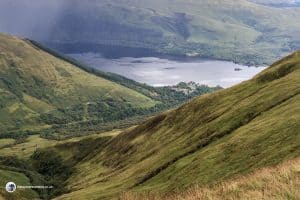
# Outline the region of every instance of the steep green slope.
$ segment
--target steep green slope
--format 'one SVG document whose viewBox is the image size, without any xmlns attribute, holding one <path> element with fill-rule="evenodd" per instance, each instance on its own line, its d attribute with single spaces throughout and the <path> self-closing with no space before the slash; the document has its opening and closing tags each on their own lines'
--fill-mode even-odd
<svg viewBox="0 0 300 200">
<path fill-rule="evenodd" d="M 30 186 L 30 182 L 29 178 L 24 175 L 24 174 L 8 170 L 4 170 L 0 169 L 0 182 L 1 186 L 0 195 L 0 199 L 17 199 L 21 200 L 32 199 L 38 199 L 39 197 L 37 193 L 34 190 L 30 189 L 24 190 L 26 189 L 21 189 L 17 190 L 13 193 L 7 193 L 2 187 L 6 185 L 7 181 L 7 180 L 17 183 L 21 186 Z"/>
<path fill-rule="evenodd" d="M 120 134 L 111 140 L 95 149 L 79 163 L 75 165 L 74 173 L 66 180 L 70 191 L 56 199 L 71 199 L 75 197 L 82 199 L 109 199 L 114 195 L 124 191 L 130 190 L 142 192 L 155 191 L 167 192 L 176 189 L 182 189 L 192 184 L 207 185 L 216 183 L 239 174 L 244 174 L 263 167 L 275 165 L 283 161 L 295 158 L 300 155 L 300 137 L 299 133 L 300 127 L 300 52 L 297 52 L 275 63 L 267 69 L 252 79 L 231 88 L 197 98 L 190 102 L 180 107 L 150 119 L 143 124 L 133 129 Z"/>
<path fill-rule="evenodd" d="M 97 132 L 101 130 L 105 130 L 129 126 L 131 124 L 136 124 L 146 116 L 177 105 L 188 100 L 193 97 L 220 89 L 219 87 L 213 88 L 202 85 L 197 86 L 191 93 L 187 94 L 175 90 L 171 87 L 164 87 L 156 88 L 143 84 L 139 83 L 116 74 L 101 72 L 84 65 L 75 60 L 71 59 L 33 41 L 20 39 L 6 35 L 0 34 L 0 124 L 1 138 L 19 138 L 31 134 L 41 134 L 45 137 L 57 138 L 68 137 L 79 135 L 83 135 L 88 132 Z"/>
<path fill-rule="evenodd" d="M 100 134 L 92 134 L 59 141 L 43 138 L 38 135 L 31 136 L 21 143 L 14 143 L 14 141 L 7 141 L 7 139 L 0 139 L 0 170 L 1 186 L 5 186 L 6 183 L 11 181 L 15 182 L 18 186 L 53 186 L 49 188 L 37 189 L 32 189 L 19 188 L 12 194 L 7 193 L 4 187 L 0 187 L 0 199 L 18 200 L 23 199 L 50 199 L 58 195 L 68 192 L 65 181 L 74 170 L 73 166 L 90 154 L 92 150 L 98 148 L 106 142 L 120 133 L 121 129 L 108 132 L 103 132 Z"/>
<path fill-rule="evenodd" d="M 263 168 L 245 176 L 239 176 L 229 180 L 224 181 L 211 187 L 195 186 L 192 187 L 183 192 L 172 192 L 167 195 L 146 193 L 148 194 L 125 193 L 119 200 L 208 200 L 239 200 L 243 199 L 252 200 L 262 199 L 267 200 L 282 199 L 300 199 L 300 193 L 299 189 L 300 185 L 300 177 L 299 173 L 300 167 L 300 158 L 290 160 L 275 166 Z"/>
<path fill-rule="evenodd" d="M 0 130 L 4 132 L 12 130 L 27 129 L 34 129 L 34 126 L 44 126 L 58 123 L 59 124 L 88 120 L 92 117 L 87 113 L 91 106 L 100 109 L 99 105 L 103 106 L 105 111 L 111 109 L 112 115 L 116 108 L 120 109 L 120 112 L 128 110 L 128 108 L 149 108 L 155 106 L 158 102 L 138 92 L 113 82 L 92 74 L 86 72 L 37 48 L 29 42 L 9 36 L 0 34 L 0 120 L 1 118 Z M 104 113 L 99 113 L 98 119 L 104 118 Z M 111 120 L 115 120 L 119 117 L 117 117 Z"/>
<path fill-rule="evenodd" d="M 299 49 L 300 45 L 299 34 L 300 29 L 298 21 L 300 17 L 299 8 L 282 9 L 264 6 L 247 0 L 230 1 L 218 0 L 209 1 L 205 0 L 154 0 L 150 1 L 144 0 L 128 0 L 124 1 L 112 0 L 88 1 L 83 6 L 80 2 L 68 4 L 51 28 L 51 35 L 45 39 L 44 35 L 32 36 L 64 52 L 73 53 L 96 51 L 101 51 L 108 56 L 129 55 L 143 56 L 148 55 L 158 55 L 156 53 L 208 57 L 235 61 L 240 63 L 260 65 L 264 63 L 270 64 L 280 57 L 292 51 Z"/>
</svg>

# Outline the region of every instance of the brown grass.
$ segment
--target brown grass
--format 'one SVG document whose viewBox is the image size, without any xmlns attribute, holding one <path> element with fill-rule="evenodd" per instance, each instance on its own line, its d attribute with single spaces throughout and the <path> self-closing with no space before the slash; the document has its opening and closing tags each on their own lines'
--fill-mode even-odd
<svg viewBox="0 0 300 200">
<path fill-rule="evenodd" d="M 210 187 L 195 186 L 181 193 L 166 194 L 166 195 L 147 193 L 149 194 L 143 194 L 131 192 L 124 193 L 120 198 L 120 200 L 222 200 L 241 200 L 239 199 L 248 200 L 257 200 L 261 199 L 266 200 L 278 200 L 285 199 L 296 200 L 300 199 L 300 157 L 291 161 L 288 161 L 278 166 L 274 167 L 264 168 L 246 176 L 241 176 L 231 180 L 225 181 Z"/>
</svg>

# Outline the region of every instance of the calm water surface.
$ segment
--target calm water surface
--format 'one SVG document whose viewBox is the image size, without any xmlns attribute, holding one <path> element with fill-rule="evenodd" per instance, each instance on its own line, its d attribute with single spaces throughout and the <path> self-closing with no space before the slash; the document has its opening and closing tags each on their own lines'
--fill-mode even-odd
<svg viewBox="0 0 300 200">
<path fill-rule="evenodd" d="M 103 58 L 100 54 L 88 53 L 82 54 L 69 54 L 69 56 L 73 57 L 90 66 L 99 69 L 103 71 L 116 73 L 137 81 L 142 83 L 146 83 L 153 86 L 161 86 L 174 85 L 182 81 L 186 82 L 193 81 L 201 84 L 205 84 L 211 86 L 215 86 L 219 85 L 223 87 L 228 87 L 249 79 L 264 69 L 266 67 L 250 67 L 236 64 L 232 62 L 225 61 L 197 59 L 181 60 L 172 60 L 153 57 L 135 58 L 127 57 L 116 59 L 109 59 Z M 236 69 L 241 69 L 238 71 L 234 70 Z"/>
</svg>

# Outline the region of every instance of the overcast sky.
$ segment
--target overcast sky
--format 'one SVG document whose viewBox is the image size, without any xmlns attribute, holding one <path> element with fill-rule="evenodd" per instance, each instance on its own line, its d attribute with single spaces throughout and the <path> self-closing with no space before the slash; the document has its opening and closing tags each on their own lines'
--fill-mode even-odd
<svg viewBox="0 0 300 200">
<path fill-rule="evenodd" d="M 47 37 L 45 34 L 49 31 L 55 22 L 61 15 L 63 11 L 73 0 L 0 0 L 0 32 L 5 32 L 24 37 L 29 37 L 33 35 L 39 36 L 43 35 Z"/>
</svg>

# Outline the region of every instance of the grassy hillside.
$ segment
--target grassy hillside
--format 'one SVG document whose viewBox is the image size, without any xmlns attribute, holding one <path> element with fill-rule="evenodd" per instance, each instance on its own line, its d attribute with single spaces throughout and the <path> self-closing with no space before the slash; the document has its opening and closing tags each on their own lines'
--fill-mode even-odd
<svg viewBox="0 0 300 200">
<path fill-rule="evenodd" d="M 94 131 L 111 129 L 117 127 L 123 127 L 141 120 L 138 116 L 144 116 L 181 103 L 194 96 L 215 90 L 205 86 L 199 86 L 193 94 L 187 95 L 181 92 L 174 91 L 167 87 L 163 88 L 155 88 L 141 84 L 117 75 L 105 73 L 91 69 L 78 63 L 32 41 L 24 40 L 6 35 L 0 33 L 0 123 L 1 138 L 16 138 L 25 135 L 40 133 L 39 130 L 44 129 L 43 134 L 46 137 L 56 137 L 65 136 L 69 134 L 76 135 L 89 131 Z"/>
<path fill-rule="evenodd" d="M 212 187 L 203 187 L 199 186 L 193 187 L 182 193 L 170 194 L 166 196 L 154 195 L 156 194 L 149 195 L 145 195 L 129 193 L 123 195 L 121 199 L 124 200 L 208 200 L 206 199 L 214 200 L 218 200 L 222 199 L 226 200 L 243 199 L 247 200 L 258 199 L 270 200 L 279 199 L 300 199 L 300 193 L 299 189 L 300 185 L 300 178 L 299 174 L 300 168 L 300 158 L 294 160 L 288 161 L 275 167 L 264 168 L 246 176 L 241 176 L 232 180 L 224 181 Z"/>
<path fill-rule="evenodd" d="M 45 190 L 25 190 L 24 199 L 31 199 L 36 195 L 44 199 L 109 199 L 120 196 L 124 198 L 141 198 L 151 192 L 150 197 L 160 198 L 165 193 L 169 194 L 175 191 L 175 198 L 192 198 L 200 194 L 211 196 L 212 187 L 216 192 L 212 198 L 218 198 L 218 195 L 234 199 L 257 197 L 261 197 L 262 193 L 268 198 L 276 197 L 280 198 L 285 196 L 290 199 L 297 199 L 299 195 L 296 189 L 299 184 L 298 175 L 298 162 L 300 154 L 299 142 L 300 96 L 299 84 L 300 80 L 300 52 L 297 52 L 275 63 L 252 79 L 231 88 L 199 97 L 180 107 L 151 118 L 141 125 L 126 130 L 93 135 L 61 141 L 56 141 L 33 136 L 28 138 L 20 144 L 13 140 L 0 139 L 0 168 L 4 182 L 9 181 L 12 173 L 17 173 L 22 184 L 40 185 L 53 185 L 55 189 Z M 10 196 L 1 189 L 0 194 L 5 198 L 14 200 L 19 198 L 19 193 Z M 196 184 L 198 188 L 182 192 Z M 277 168 L 272 167 L 286 161 L 288 162 Z"/>
<path fill-rule="evenodd" d="M 108 80 L 86 72 L 37 48 L 29 42 L 1 34 L 0 37 L 0 73 L 1 77 L 0 82 L 0 113 L 1 121 L 0 130 L 4 131 L 18 129 L 22 128 L 27 129 L 34 125 L 46 126 L 46 124 L 57 121 L 62 120 L 61 123 L 70 121 L 82 121 L 87 120 L 88 116 L 87 110 L 91 104 L 102 103 L 104 107 L 111 107 L 114 105 L 126 108 L 130 106 L 138 108 L 148 108 L 154 106 L 157 102 L 133 90 L 127 88 Z"/>
<path fill-rule="evenodd" d="M 253 172 L 261 168 L 273 166 L 300 156 L 299 136 L 300 124 L 300 51 L 289 56 L 275 63 L 252 79 L 230 88 L 196 98 L 184 105 L 149 119 L 140 125 L 127 130 L 87 136 L 61 141 L 46 139 L 36 135 L 25 138 L 0 139 L 0 178 L 3 184 L 12 180 L 21 185 L 50 185 L 55 188 L 48 190 L 19 190 L 12 195 L 6 194 L 2 187 L 0 191 L 0 198 L 15 200 L 39 198 L 74 199 L 110 199 L 118 196 L 127 191 L 141 193 L 149 192 L 168 193 L 175 190 L 179 192 L 195 184 L 204 187 L 223 183 L 227 180 Z M 126 112 L 121 118 L 105 118 L 109 120 L 124 119 L 129 115 L 128 111 L 150 109 L 158 103 L 165 104 L 169 99 L 163 99 L 170 94 L 168 88 L 152 90 L 130 81 L 124 82 L 121 76 L 118 84 L 98 74 L 92 74 L 86 69 L 75 67 L 63 58 L 59 59 L 31 42 L 0 34 L 0 101 L 1 137 L 8 137 L 12 134 L 43 133 L 50 129 L 57 135 L 62 127 L 80 133 L 82 127 L 92 129 L 96 119 L 113 116 L 124 108 Z M 287 195 L 291 198 L 297 198 L 298 194 L 291 190 Z M 290 175 L 289 182 L 297 184 L 296 176 Z M 150 95 L 148 91 L 157 91 L 157 99 Z M 281 175 L 273 180 L 281 183 Z M 112 78 L 120 77 L 107 74 Z M 177 98 L 178 93 L 171 93 Z M 235 195 L 241 194 L 236 191 Z"/>
<path fill-rule="evenodd" d="M 208 186 L 239 175 L 243 175 L 264 167 L 273 166 L 285 161 L 299 157 L 300 153 L 299 141 L 300 95 L 299 85 L 300 81 L 300 52 L 297 52 L 275 63 L 254 78 L 231 88 L 197 98 L 187 104 L 153 118 L 131 130 L 122 133 L 95 149 L 80 162 L 73 166 L 73 172 L 66 182 L 69 192 L 56 199 L 71 199 L 75 197 L 85 199 L 108 199 L 122 192 L 130 190 L 136 192 L 168 192 L 176 190 L 181 190 L 195 184 L 202 186 Z"/>
<path fill-rule="evenodd" d="M 89 1 L 83 5 L 79 2 L 66 5 L 51 30 L 49 36 L 45 38 L 43 34 L 31 36 L 64 52 L 73 53 L 101 51 L 108 56 L 139 56 L 163 54 L 181 55 L 206 57 L 229 60 L 250 65 L 255 64 L 260 65 L 265 63 L 269 64 L 286 54 L 300 48 L 299 27 L 298 20 L 300 16 L 299 8 L 277 8 L 264 6 L 247 0 L 230 1 L 216 0 L 211 1 L 201 0 L 193 0 L 189 1 L 181 0 L 157 0 L 149 1 L 145 0 L 139 1 L 134 0 L 118 1 L 105 0 L 103 1 Z"/>
<path fill-rule="evenodd" d="M 7 193 L 3 187 L 5 186 L 8 181 L 8 180 L 13 182 L 19 185 L 26 186 L 32 185 L 30 183 L 30 179 L 23 174 L 18 172 L 8 170 L 4 170 L 0 169 L 0 182 L 1 186 L 0 193 L 0 200 L 13 199 L 25 200 L 30 199 L 37 199 L 40 197 L 39 196 L 34 190 L 28 189 L 27 190 L 21 189 L 17 190 L 13 193 Z"/>
<path fill-rule="evenodd" d="M 30 136 L 24 141 L 21 143 L 16 143 L 13 141 L 9 141 L 9 143 L 8 144 L 8 140 L 12 140 L 14 139 L 0 139 L 0 152 L 1 156 L 6 157 L 15 157 L 21 159 L 27 159 L 38 149 L 44 149 L 51 148 L 57 145 L 62 145 L 64 144 L 74 142 L 72 143 L 78 142 L 85 139 L 95 139 L 99 137 L 112 137 L 117 135 L 122 131 L 120 130 L 115 130 L 107 132 L 106 132 L 99 134 L 93 134 L 86 136 L 76 137 L 64 140 L 63 141 L 51 140 L 44 138 L 38 135 L 34 135 Z M 5 146 L 3 145 L 6 144 Z"/>
<path fill-rule="evenodd" d="M 29 189 L 19 188 L 12 194 L 7 193 L 2 186 L 0 190 L 0 199 L 18 200 L 21 199 L 49 199 L 60 194 L 68 191 L 64 182 L 69 175 L 74 171 L 73 166 L 80 161 L 86 156 L 92 152 L 92 150 L 119 134 L 121 130 L 115 130 L 113 131 L 68 139 L 61 141 L 45 139 L 37 135 L 31 136 L 21 143 L 8 143 L 7 139 L 0 139 L 0 144 L 7 144 L 6 146 L 0 147 L 1 156 L 0 157 L 0 171 L 1 185 L 3 186 L 10 181 L 16 182 L 17 186 L 53 186 L 53 188 L 47 189 Z"/>
</svg>

